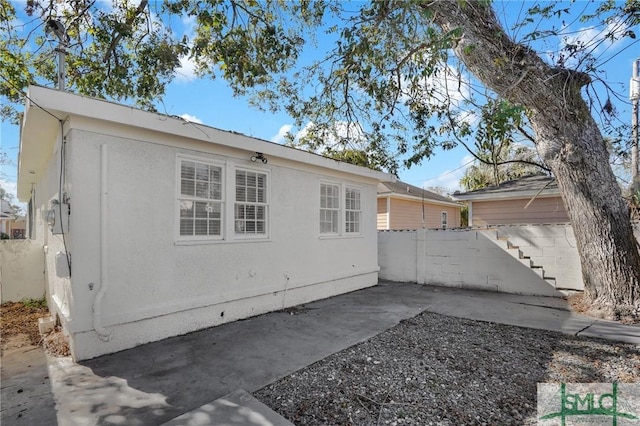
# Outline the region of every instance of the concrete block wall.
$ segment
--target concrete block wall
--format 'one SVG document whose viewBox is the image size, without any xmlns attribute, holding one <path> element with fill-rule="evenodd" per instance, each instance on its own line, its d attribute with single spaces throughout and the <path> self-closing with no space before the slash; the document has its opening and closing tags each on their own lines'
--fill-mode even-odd
<svg viewBox="0 0 640 426">
<path fill-rule="evenodd" d="M 393 281 L 405 281 L 456 287 L 460 287 L 523 294 L 553 296 L 560 296 L 553 286 L 497 245 L 480 230 L 426 230 L 395 232 L 389 231 L 379 233 L 379 252 L 380 278 Z"/>
<path fill-rule="evenodd" d="M 544 225 L 511 225 L 497 226 L 495 231 L 483 231 L 487 232 L 496 232 L 498 237 L 507 238 L 512 245 L 517 246 L 524 256 L 530 257 L 534 265 L 542 267 L 546 276 L 555 278 L 557 289 L 581 290 L 584 288 L 582 278 L 581 266 L 573 230 L 571 224 L 546 224 Z"/>
<path fill-rule="evenodd" d="M 2 303 L 9 301 L 19 301 L 23 299 L 37 299 L 42 298 L 45 294 L 44 265 L 44 255 L 42 246 L 36 242 L 31 240 L 26 239 L 24 240 L 0 240 L 0 298 Z"/>
</svg>

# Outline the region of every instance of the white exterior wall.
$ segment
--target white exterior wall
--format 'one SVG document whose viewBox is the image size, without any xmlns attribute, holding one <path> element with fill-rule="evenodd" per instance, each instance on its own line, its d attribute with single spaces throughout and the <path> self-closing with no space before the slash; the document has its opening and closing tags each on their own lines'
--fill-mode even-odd
<svg viewBox="0 0 640 426">
<path fill-rule="evenodd" d="M 59 278 L 56 273 L 55 256 L 59 252 L 71 251 L 71 240 L 63 238 L 62 234 L 52 234 L 46 220 L 46 211 L 51 207 L 51 200 L 60 200 L 60 146 L 58 133 L 51 156 L 42 169 L 36 171 L 37 183 L 32 188 L 32 197 L 33 209 L 35 216 L 32 221 L 33 225 L 31 232 L 32 240 L 44 254 L 44 270 L 45 294 L 50 312 L 65 325 L 70 317 L 70 310 L 73 299 L 71 292 L 71 281 L 67 278 Z"/>
<path fill-rule="evenodd" d="M 202 142 L 167 140 L 163 135 L 140 131 L 133 139 L 106 135 L 101 132 L 73 129 L 67 136 L 67 179 L 72 212 L 69 239 L 73 248 L 73 302 L 68 328 L 72 336 L 72 351 L 75 359 L 85 359 L 167 337 L 377 284 L 376 180 L 300 164 L 285 159 L 269 158 L 269 164 L 249 162 L 252 153 Z M 211 242 L 191 245 L 176 242 L 177 208 L 177 154 L 225 162 L 230 177 L 235 166 L 269 172 L 269 240 Z M 358 237 L 319 238 L 319 190 L 321 180 L 349 184 L 361 188 L 362 232 Z M 106 217 L 108 230 L 108 287 L 101 302 L 101 322 L 111 333 L 110 341 L 101 341 L 94 329 L 93 302 L 101 288 L 100 239 L 101 216 L 100 193 L 101 147 L 104 143 L 108 148 L 108 204 Z M 225 203 L 233 203 L 233 192 L 227 191 Z M 84 122 L 71 123 L 87 127 Z"/>
<path fill-rule="evenodd" d="M 9 301 L 16 302 L 25 299 L 37 299 L 42 298 L 45 294 L 44 267 L 44 259 L 42 246 L 39 244 L 30 240 L 21 239 L 17 240 L 0 240 L 0 298 L 2 303 Z"/>
</svg>

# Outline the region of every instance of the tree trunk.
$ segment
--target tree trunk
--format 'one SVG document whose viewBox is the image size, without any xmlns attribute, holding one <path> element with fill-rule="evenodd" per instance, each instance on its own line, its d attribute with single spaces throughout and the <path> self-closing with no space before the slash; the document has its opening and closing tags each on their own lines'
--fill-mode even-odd
<svg viewBox="0 0 640 426">
<path fill-rule="evenodd" d="M 524 106 L 535 134 L 538 151 L 555 176 L 574 230 L 581 263 L 586 297 L 594 311 L 599 311 L 609 317 L 632 315 L 640 304 L 640 257 L 629 216 L 629 211 L 608 162 L 608 153 L 602 135 L 581 94 L 581 88 L 591 81 L 585 73 L 550 66 L 528 47 L 516 43 L 505 34 L 488 2 L 447 0 L 440 0 L 421 6 L 430 12 L 433 20 L 445 33 L 459 28 L 463 32 L 453 48 L 456 54 L 477 78 L 500 96 L 515 104 Z"/>
</svg>

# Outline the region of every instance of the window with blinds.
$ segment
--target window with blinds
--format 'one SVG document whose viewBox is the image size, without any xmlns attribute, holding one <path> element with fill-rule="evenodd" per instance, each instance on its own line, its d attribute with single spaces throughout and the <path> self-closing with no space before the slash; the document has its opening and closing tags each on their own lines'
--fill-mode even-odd
<svg viewBox="0 0 640 426">
<path fill-rule="evenodd" d="M 340 185 L 321 183 L 320 190 L 320 234 L 339 234 L 339 229 L 340 196 Z"/>
<path fill-rule="evenodd" d="M 267 235 L 268 195 L 268 185 L 267 174 L 258 172 L 237 169 L 235 173 L 235 192 L 234 221 L 235 233 L 242 235 Z"/>
<path fill-rule="evenodd" d="M 361 201 L 360 203 L 361 195 L 359 189 L 347 187 L 345 191 L 345 233 L 360 233 L 361 215 Z"/>
<path fill-rule="evenodd" d="M 179 232 L 180 236 L 207 237 L 222 237 L 223 188 L 223 170 L 221 166 L 210 163 L 181 159 L 180 161 Z"/>
</svg>

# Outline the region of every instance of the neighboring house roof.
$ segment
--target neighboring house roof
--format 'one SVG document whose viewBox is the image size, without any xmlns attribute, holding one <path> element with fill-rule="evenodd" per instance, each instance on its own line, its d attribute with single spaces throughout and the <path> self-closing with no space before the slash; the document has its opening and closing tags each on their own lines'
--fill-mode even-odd
<svg viewBox="0 0 640 426">
<path fill-rule="evenodd" d="M 77 117 L 79 126 L 92 120 L 126 126 L 125 132 L 130 129 L 159 132 L 173 136 L 178 136 L 182 140 L 193 140 L 246 151 L 248 156 L 258 152 L 268 157 L 277 157 L 301 163 L 311 168 L 319 167 L 379 181 L 394 181 L 395 177 L 389 174 L 339 161 L 276 143 L 240 134 L 186 121 L 182 118 L 144 111 L 128 106 L 108 101 L 32 85 L 28 91 L 22 123 L 18 167 L 18 199 L 28 200 L 32 183 L 36 183 L 36 175 L 42 171 L 45 163 L 54 151 L 61 128 L 67 120 Z M 123 132 L 122 128 L 116 129 L 110 127 L 109 131 Z"/>
<path fill-rule="evenodd" d="M 428 203 L 443 205 L 448 205 L 456 207 L 462 207 L 460 204 L 449 198 L 441 195 L 400 181 L 394 182 L 385 182 L 379 183 L 377 189 L 378 197 L 392 196 L 400 198 L 413 199 L 419 201 L 430 202 Z"/>
<path fill-rule="evenodd" d="M 545 175 L 532 175 L 505 182 L 501 184 L 463 193 L 455 192 L 452 197 L 457 200 L 471 200 L 510 199 L 538 196 L 538 197 L 559 196 L 560 194 L 555 178 Z"/>
</svg>

